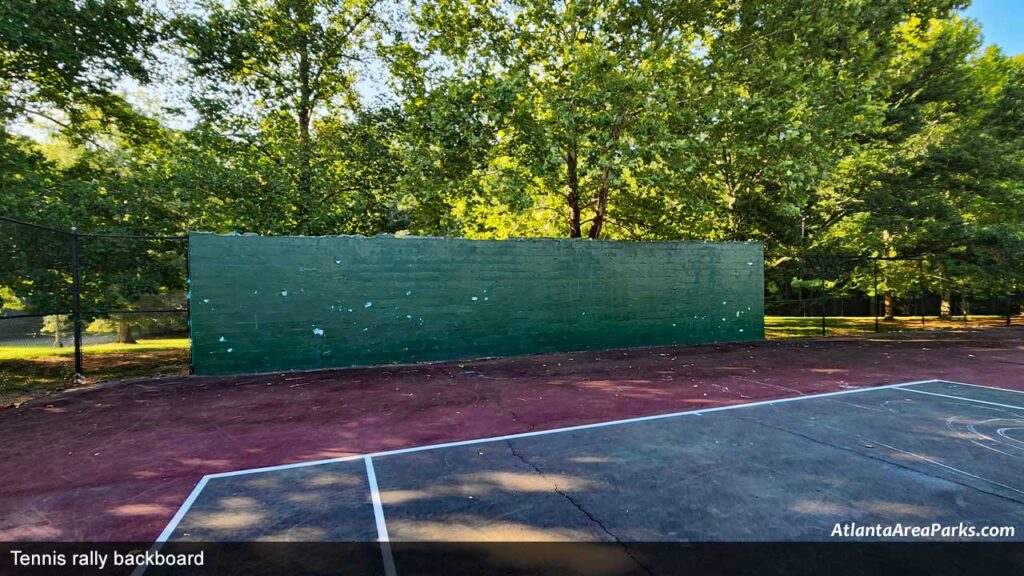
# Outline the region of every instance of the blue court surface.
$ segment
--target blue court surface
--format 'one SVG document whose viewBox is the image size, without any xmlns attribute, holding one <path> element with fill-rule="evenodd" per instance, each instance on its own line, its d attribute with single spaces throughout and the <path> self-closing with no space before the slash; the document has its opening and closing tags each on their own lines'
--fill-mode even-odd
<svg viewBox="0 0 1024 576">
<path fill-rule="evenodd" d="M 642 558 L 645 542 L 718 542 L 981 541 L 1024 541 L 1024 392 L 930 380 L 673 414 L 206 476 L 159 538 L 168 543 L 254 542 L 371 543 L 373 557 L 348 566 L 346 573 L 417 574 L 423 567 L 402 552 L 410 543 L 559 542 L 594 543 L 594 554 L 580 555 L 607 574 L 655 573 L 656 559 Z M 856 533 L 855 526 L 953 526 L 957 530 L 923 537 Z M 544 554 L 502 558 L 490 557 L 506 564 L 504 573 L 543 573 Z M 970 537 L 966 531 L 1012 526 L 1014 533 Z M 554 573 L 589 572 L 585 566 L 562 567 Z M 836 536 L 836 526 L 850 526 L 851 535 Z"/>
</svg>

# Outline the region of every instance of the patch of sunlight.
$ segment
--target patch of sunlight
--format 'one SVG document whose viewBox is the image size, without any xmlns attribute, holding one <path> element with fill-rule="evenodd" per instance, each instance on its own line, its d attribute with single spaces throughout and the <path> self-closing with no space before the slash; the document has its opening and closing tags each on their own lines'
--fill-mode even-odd
<svg viewBox="0 0 1024 576">
<path fill-rule="evenodd" d="M 865 501 L 858 504 L 860 508 L 879 515 L 896 514 L 929 519 L 938 517 L 941 511 L 935 507 L 918 505 L 892 501 L 872 500 L 874 501 Z"/>
<path fill-rule="evenodd" d="M 434 491 L 414 490 L 383 490 L 378 493 L 382 504 L 396 505 L 418 500 L 434 497 L 443 496 L 445 495 Z"/>
<path fill-rule="evenodd" d="M 357 486 L 363 483 L 361 477 L 349 474 L 337 473 L 320 473 L 303 480 L 304 484 L 311 487 L 340 486 Z"/>
<path fill-rule="evenodd" d="M 194 511 L 190 514 L 196 527 L 217 530 L 226 530 L 252 528 L 261 524 L 266 519 L 266 514 L 261 510 L 262 506 L 255 498 L 236 496 L 231 496 L 218 499 L 218 510 L 212 511 Z"/>
<path fill-rule="evenodd" d="M 30 541 L 55 540 L 62 536 L 62 531 L 55 527 L 51 526 L 20 526 L 6 530 L 0 530 L 0 541 Z"/>
<path fill-rule="evenodd" d="M 826 515 L 845 515 L 849 512 L 846 507 L 838 503 L 819 500 L 799 500 L 791 506 L 792 510 L 803 514 Z"/>
<path fill-rule="evenodd" d="M 289 502 L 300 504 L 305 504 L 317 502 L 322 502 L 326 500 L 325 494 L 318 492 L 304 491 L 302 492 L 294 492 L 283 495 L 283 499 Z"/>
<path fill-rule="evenodd" d="M 127 504 L 113 508 L 110 512 L 117 516 L 152 516 L 165 517 L 171 515 L 173 511 L 170 507 L 158 504 Z"/>
<path fill-rule="evenodd" d="M 569 461 L 579 463 L 589 464 L 592 463 L 604 463 L 616 461 L 617 459 L 601 456 L 578 456 L 569 458 Z"/>
<path fill-rule="evenodd" d="M 230 530 L 256 527 L 264 521 L 266 515 L 260 512 L 252 511 L 231 511 L 227 512 L 211 512 L 193 513 L 193 522 L 196 527 L 215 530 Z"/>
<path fill-rule="evenodd" d="M 225 459 L 214 459 L 192 458 L 182 458 L 178 461 L 184 465 L 194 467 L 213 467 L 222 469 L 229 467 L 232 461 Z"/>
<path fill-rule="evenodd" d="M 567 528 L 544 528 L 521 523 L 506 521 L 492 521 L 491 519 L 465 516 L 451 518 L 448 522 L 431 521 L 391 520 L 388 525 L 389 533 L 394 540 L 417 541 L 491 542 L 553 542 L 594 541 L 595 535 L 586 531 Z"/>
<path fill-rule="evenodd" d="M 543 492 L 552 491 L 555 486 L 560 490 L 577 490 L 595 488 L 604 485 L 602 483 L 579 477 L 557 474 L 546 474 L 542 476 L 534 473 L 496 472 L 477 473 L 459 476 L 467 482 L 478 482 L 482 480 L 505 490 L 525 492 Z"/>
<path fill-rule="evenodd" d="M 316 542 L 323 541 L 326 537 L 326 532 L 323 528 L 309 527 L 294 527 L 281 532 L 261 535 L 254 541 L 265 542 Z"/>
</svg>

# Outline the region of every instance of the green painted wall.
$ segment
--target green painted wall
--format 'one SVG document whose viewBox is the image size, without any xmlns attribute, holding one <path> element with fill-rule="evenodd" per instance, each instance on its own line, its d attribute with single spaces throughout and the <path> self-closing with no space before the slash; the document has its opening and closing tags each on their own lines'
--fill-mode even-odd
<svg viewBox="0 0 1024 576">
<path fill-rule="evenodd" d="M 656 243 L 540 239 L 499 241 L 408 237 L 266 237 L 194 233 L 190 235 L 191 301 L 193 361 L 196 374 L 229 374 L 488 357 L 534 353 L 763 339 L 763 260 L 761 244 L 672 242 Z"/>
</svg>

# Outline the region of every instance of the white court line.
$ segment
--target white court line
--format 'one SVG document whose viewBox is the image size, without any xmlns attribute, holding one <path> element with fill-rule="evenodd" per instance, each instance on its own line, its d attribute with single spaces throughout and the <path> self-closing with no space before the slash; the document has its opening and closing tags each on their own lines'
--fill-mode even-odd
<svg viewBox="0 0 1024 576">
<path fill-rule="evenodd" d="M 159 551 L 176 529 L 178 525 L 197 498 L 208 482 L 210 477 L 206 474 L 197 484 L 161 533 L 149 551 L 154 553 Z M 131 576 L 141 576 L 148 569 L 148 565 L 144 564 L 139 564 L 131 574 Z"/>
<path fill-rule="evenodd" d="M 374 468 L 371 457 L 367 456 L 364 459 L 371 497 L 379 542 L 384 565 L 385 576 L 395 576 L 396 572 L 384 515 Z"/>
<path fill-rule="evenodd" d="M 210 479 L 353 461 L 363 459 L 366 464 L 368 477 L 371 483 L 371 495 L 374 500 L 374 511 L 377 522 L 378 536 L 387 547 L 385 558 L 385 570 L 394 570 L 383 514 L 371 458 L 489 442 L 515 439 L 624 424 L 657 420 L 689 415 L 699 415 L 721 411 L 784 403 L 788 402 L 898 388 L 915 393 L 943 396 L 947 395 L 906 388 L 913 385 L 937 383 L 945 383 L 1011 392 L 1024 393 L 1020 391 L 939 379 L 930 379 L 825 393 L 804 395 L 756 402 L 633 418 L 546 430 L 430 445 L 335 458 L 204 475 L 158 538 L 151 550 L 159 550 L 162 543 L 168 540 Z M 948 396 L 955 399 L 993 404 L 988 402 L 953 396 Z M 139 576 L 146 569 L 141 565 L 131 576 Z M 1014 406 L 1001 405 L 1009 408 L 1022 409 Z M 395 572 L 385 573 L 392 576 Z"/>
<path fill-rule="evenodd" d="M 931 381 L 935 383 L 944 383 L 986 389 L 1015 393 L 1020 394 L 1024 394 L 1024 391 L 992 386 L 973 384 L 943 379 L 942 379 Z"/>
<path fill-rule="evenodd" d="M 771 400 L 641 417 L 546 430 L 470 440 L 460 441 L 343 457 L 211 474 L 205 475 L 189 497 L 182 505 L 158 539 L 158 543 L 165 541 L 173 532 L 198 495 L 210 479 L 252 474 L 359 460 L 429 450 L 530 437 L 563 432 L 568 432 L 623 424 L 656 420 L 689 415 L 699 415 L 720 411 L 783 403 L 795 401 L 867 392 L 875 390 L 890 389 L 919 384 L 945 382 L 941 380 L 930 379 L 917 381 L 816 394 L 804 395 Z"/>
<path fill-rule="evenodd" d="M 157 542 L 166 542 L 169 538 L 178 524 L 183 518 L 187 511 L 191 506 L 205 487 L 210 477 L 205 475 L 194 488 L 188 497 L 176 513 L 169 524 L 157 538 Z"/>
<path fill-rule="evenodd" d="M 664 419 L 690 415 L 699 415 L 721 411 L 746 408 L 819 398 L 867 392 L 875 390 L 888 389 L 912 385 L 944 382 L 938 379 L 925 380 L 816 394 L 812 394 L 748 403 L 738 404 L 625 419 L 522 433 L 421 446 L 327 459 L 217 473 L 209 474 L 207 478 L 220 478 L 259 473 L 353 461 L 368 457 L 377 458 L 381 457 L 429 450 L 524 438 L 543 435 Z"/>
<path fill-rule="evenodd" d="M 561 428 L 437 444 L 328 459 L 218 473 L 205 475 L 172 519 L 161 535 L 158 543 L 166 540 L 194 502 L 199 493 L 210 479 L 236 476 L 353 461 L 422 451 L 531 437 L 564 432 L 568 432 L 691 415 L 695 416 L 722 411 L 785 403 L 789 402 L 899 388 L 911 392 L 936 395 L 938 393 L 931 393 L 904 387 L 921 384 L 940 383 L 962 384 L 975 387 L 1002 390 L 1006 389 L 962 383 L 938 379 L 930 379 L 817 394 L 812 394 L 755 402 L 618 420 Z M 968 398 L 954 397 L 963 400 Z M 1012 408 L 1020 407 L 1006 406 Z"/>
<path fill-rule="evenodd" d="M 910 388 L 902 388 L 903 390 L 914 393 L 947 398 L 971 402 L 1020 410 L 1024 410 L 1024 407 L 1005 404 L 981 400 L 958 396 L 926 391 Z"/>
</svg>

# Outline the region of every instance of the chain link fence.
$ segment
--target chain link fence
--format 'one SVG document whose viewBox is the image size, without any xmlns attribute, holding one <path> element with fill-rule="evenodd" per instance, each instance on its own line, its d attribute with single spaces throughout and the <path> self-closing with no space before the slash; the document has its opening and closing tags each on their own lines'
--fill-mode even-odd
<svg viewBox="0 0 1024 576">
<path fill-rule="evenodd" d="M 816 254 L 799 258 L 786 259 L 766 269 L 766 333 L 769 338 L 803 337 L 876 333 L 928 329 L 950 329 L 1024 325 L 1021 271 L 1015 266 L 996 267 L 966 260 L 939 260 L 933 257 L 856 257 Z"/>
<path fill-rule="evenodd" d="M 0 407 L 16 404 L 48 392 L 80 384 L 133 377 L 188 373 L 189 363 L 187 280 L 187 237 L 80 233 L 76 230 L 63 230 L 0 217 L 0 354 Z"/>
<path fill-rule="evenodd" d="M 190 372 L 187 237 L 81 233 L 0 217 L 0 408 L 52 391 L 83 383 Z M 765 273 L 766 334 L 770 338 L 828 336 L 929 329 L 1024 325 L 1024 265 L 1017 254 L 1016 260 L 922 257 L 912 258 L 851 257 L 831 254 L 812 254 L 768 264 Z"/>
</svg>

